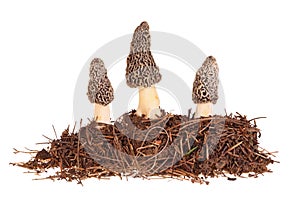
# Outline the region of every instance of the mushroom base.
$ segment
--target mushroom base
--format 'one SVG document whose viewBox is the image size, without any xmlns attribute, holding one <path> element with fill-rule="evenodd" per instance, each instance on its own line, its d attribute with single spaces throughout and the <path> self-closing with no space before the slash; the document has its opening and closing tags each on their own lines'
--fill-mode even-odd
<svg viewBox="0 0 300 206">
<path fill-rule="evenodd" d="M 160 102 L 157 91 L 154 85 L 150 87 L 145 88 L 143 87 L 139 88 L 139 102 L 138 107 L 136 111 L 136 115 L 140 116 L 145 115 L 146 118 L 154 119 L 161 115 L 160 106 Z"/>
<path fill-rule="evenodd" d="M 210 102 L 206 103 L 201 103 L 197 104 L 196 109 L 195 116 L 193 117 L 197 118 L 202 117 L 207 117 L 211 115 L 212 115 L 212 103 Z"/>
<path fill-rule="evenodd" d="M 110 120 L 110 110 L 109 105 L 104 106 L 96 103 L 94 105 L 94 118 L 96 122 L 109 124 L 111 123 Z"/>
</svg>

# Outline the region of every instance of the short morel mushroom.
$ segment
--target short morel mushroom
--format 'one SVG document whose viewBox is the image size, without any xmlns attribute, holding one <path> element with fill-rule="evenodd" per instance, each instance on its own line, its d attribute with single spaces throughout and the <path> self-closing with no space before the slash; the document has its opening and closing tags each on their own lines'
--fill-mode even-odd
<svg viewBox="0 0 300 206">
<path fill-rule="evenodd" d="M 127 58 L 126 77 L 126 81 L 128 86 L 132 88 L 139 88 L 139 103 L 137 108 L 136 113 L 139 116 L 145 115 L 146 118 L 155 119 L 157 115 L 160 116 L 160 102 L 157 91 L 155 86 L 161 79 L 161 75 L 159 69 L 154 60 L 150 50 L 151 39 L 149 31 L 149 27 L 148 23 L 144 21 L 135 29 L 131 43 L 130 49 L 130 53 Z"/>
<path fill-rule="evenodd" d="M 211 56 L 207 57 L 202 65 L 197 72 L 195 78 L 193 85 L 192 101 L 197 105 L 195 114 L 195 118 L 204 117 L 206 117 L 212 115 L 212 104 L 216 104 L 216 103 L 218 99 L 218 87 L 219 81 L 218 77 L 219 69 L 215 58 Z"/>
<path fill-rule="evenodd" d="M 106 123 L 106 124 L 110 123 L 110 112 L 109 105 L 112 101 L 114 98 L 114 91 L 110 81 L 107 75 L 107 71 L 103 62 L 100 58 L 94 58 L 90 64 L 90 68 L 89 75 L 90 78 L 88 86 L 88 93 L 87 91 L 88 98 L 91 103 L 94 103 L 94 120 L 97 122 Z"/>
</svg>

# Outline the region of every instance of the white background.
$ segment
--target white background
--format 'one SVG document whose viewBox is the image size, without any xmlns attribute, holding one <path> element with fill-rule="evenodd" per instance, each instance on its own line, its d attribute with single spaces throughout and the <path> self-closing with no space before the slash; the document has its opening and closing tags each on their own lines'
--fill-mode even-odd
<svg viewBox="0 0 300 206">
<path fill-rule="evenodd" d="M 299 205 L 296 195 L 299 184 L 298 166 L 299 130 L 298 122 L 299 110 L 299 50 L 300 46 L 299 35 L 299 7 L 296 1 L 180 1 L 119 1 L 54 1 L 13 1 L 0 2 L 0 78 L 1 100 L 0 114 L 1 124 L 0 165 L 1 205 L 42 205 L 63 205 L 95 204 L 116 205 L 149 205 L 168 204 L 185 205 L 218 204 L 231 205 L 280 204 Z M 122 181 L 115 179 L 108 181 L 89 180 L 84 182 L 84 187 L 62 181 L 32 181 L 33 175 L 23 174 L 24 170 L 20 168 L 9 166 L 8 163 L 29 158 L 14 155 L 12 148 L 36 148 L 35 143 L 44 141 L 42 134 L 54 137 L 51 126 L 53 123 L 59 134 L 68 124 L 73 124 L 72 104 L 75 84 L 82 67 L 86 61 L 99 47 L 118 37 L 132 32 L 139 23 L 147 19 L 152 30 L 169 32 L 180 36 L 189 40 L 198 46 L 208 55 L 213 55 L 217 58 L 220 69 L 220 76 L 225 92 L 227 112 L 239 112 L 249 117 L 266 116 L 267 119 L 258 120 L 258 126 L 262 129 L 261 146 L 273 151 L 279 150 L 278 159 L 281 163 L 270 167 L 275 172 L 256 179 L 239 179 L 233 183 L 221 178 L 212 180 L 209 186 L 193 184 L 188 182 L 158 180 L 152 181 L 133 179 Z"/>
</svg>

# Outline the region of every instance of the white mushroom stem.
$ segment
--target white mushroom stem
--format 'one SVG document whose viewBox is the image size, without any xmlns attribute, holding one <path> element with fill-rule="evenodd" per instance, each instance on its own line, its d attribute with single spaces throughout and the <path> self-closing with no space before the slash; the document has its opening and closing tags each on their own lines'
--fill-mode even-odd
<svg viewBox="0 0 300 206">
<path fill-rule="evenodd" d="M 96 122 L 109 124 L 111 123 L 110 120 L 110 110 L 109 105 L 104 106 L 100 104 L 94 103 L 94 117 Z"/>
<path fill-rule="evenodd" d="M 155 87 L 155 86 L 144 88 L 146 87 L 140 87 L 139 90 L 139 102 L 138 107 L 136 113 L 138 116 L 142 116 L 144 114 L 146 118 L 155 119 L 158 114 L 159 117 L 161 113 L 160 110 L 160 102 L 157 91 Z"/>
<path fill-rule="evenodd" d="M 210 102 L 206 103 L 201 103 L 197 104 L 196 109 L 195 116 L 193 117 L 197 118 L 202 117 L 207 117 L 211 115 L 212 115 L 212 103 Z"/>
</svg>

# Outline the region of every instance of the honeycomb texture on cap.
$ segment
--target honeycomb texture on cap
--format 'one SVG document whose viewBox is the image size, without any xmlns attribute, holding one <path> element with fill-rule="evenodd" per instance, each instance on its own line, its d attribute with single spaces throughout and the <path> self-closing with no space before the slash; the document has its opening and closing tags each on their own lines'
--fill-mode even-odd
<svg viewBox="0 0 300 206">
<path fill-rule="evenodd" d="M 103 77 L 103 76 L 107 76 L 107 71 L 105 67 L 104 62 L 99 58 L 95 58 L 91 61 L 89 71 L 89 76 L 91 80 L 97 80 Z"/>
<path fill-rule="evenodd" d="M 135 29 L 131 43 L 130 48 L 130 53 L 145 52 L 150 50 L 151 42 L 151 38 L 149 30 L 149 26 L 147 22 L 144 21 Z"/>
<path fill-rule="evenodd" d="M 159 68 L 156 64 L 151 53 L 150 48 L 151 40 L 149 30 L 149 26 L 147 22 L 142 22 L 135 30 L 132 40 L 130 48 L 130 53 L 127 58 L 126 77 L 126 82 L 128 86 L 133 88 L 140 87 L 150 87 L 155 84 L 156 84 L 160 81 L 162 77 L 160 73 Z"/>
<path fill-rule="evenodd" d="M 218 91 L 219 77 L 218 79 L 219 69 L 215 58 L 211 56 L 210 56 L 205 59 L 205 60 L 201 67 L 197 71 L 193 85 L 193 88 L 192 99 L 195 104 L 202 103 L 206 103 L 210 102 L 214 104 L 217 102 L 218 98 Z"/>
<path fill-rule="evenodd" d="M 161 79 L 161 75 L 159 69 L 156 65 L 150 51 L 146 52 L 142 52 L 129 55 L 127 59 L 126 78 L 126 82 L 128 86 L 133 88 L 140 87 L 150 87 L 153 85 L 158 83 Z"/>
<path fill-rule="evenodd" d="M 114 98 L 114 91 L 110 81 L 107 75 L 107 71 L 102 60 L 98 58 L 94 58 L 96 59 L 93 59 L 90 65 L 90 74 L 89 72 L 90 79 L 88 85 L 88 90 L 87 94 L 88 98 L 91 103 L 96 103 L 105 106 L 112 102 Z"/>
</svg>

